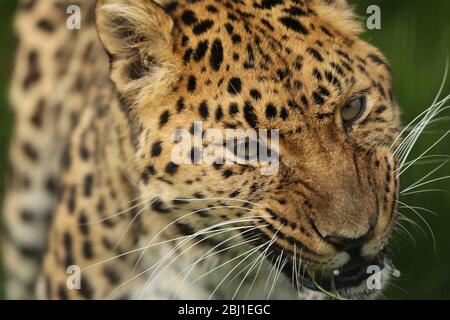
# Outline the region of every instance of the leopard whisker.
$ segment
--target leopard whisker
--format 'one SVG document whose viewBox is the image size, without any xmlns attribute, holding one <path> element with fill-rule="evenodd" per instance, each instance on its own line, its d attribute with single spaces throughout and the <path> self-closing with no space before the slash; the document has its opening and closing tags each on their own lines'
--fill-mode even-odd
<svg viewBox="0 0 450 320">
<path fill-rule="evenodd" d="M 425 230 L 415 221 L 405 216 L 405 215 L 398 211 L 395 212 L 399 215 L 399 218 L 397 218 L 401 221 L 403 221 L 407 222 L 415 228 L 415 230 L 417 230 L 425 234 Z"/>
<path fill-rule="evenodd" d="M 278 283 L 281 273 L 288 261 L 288 257 L 285 257 L 282 263 L 280 259 L 280 263 L 278 271 L 277 269 L 276 277 L 273 282 L 272 287 L 268 295 L 267 300 L 269 300 L 272 293 Z"/>
<path fill-rule="evenodd" d="M 411 132 L 406 136 L 402 142 L 395 151 L 394 154 L 398 156 L 401 161 L 401 166 L 404 166 L 404 162 L 406 162 L 408 156 L 417 141 L 433 119 L 443 112 L 449 109 L 450 107 L 445 105 L 450 98 L 450 95 L 446 97 L 436 105 L 429 109 L 425 116 L 417 123 Z"/>
<path fill-rule="evenodd" d="M 441 105 L 438 102 L 439 97 L 441 96 L 445 86 L 448 75 L 449 69 L 449 57 L 447 57 L 446 61 L 446 65 L 444 70 L 444 74 L 441 83 L 440 87 L 432 104 L 432 105 L 417 116 L 409 123 L 405 127 L 400 133 L 397 137 L 392 144 L 390 149 L 392 149 L 403 135 L 405 131 L 409 129 L 414 123 L 422 117 L 424 118 L 428 115 L 435 109 L 436 105 Z M 397 150 L 404 144 L 406 139 L 396 148 L 398 149 L 394 152 L 396 155 Z M 441 99 L 441 104 L 444 101 L 450 97 L 448 96 L 442 100 Z M 423 119 L 419 122 L 419 124 L 421 123 Z M 408 134 L 407 138 L 410 136 Z"/>
<path fill-rule="evenodd" d="M 180 274 L 185 273 L 183 278 L 174 295 L 176 297 L 181 287 L 184 283 L 190 274 L 194 269 L 198 263 L 207 259 L 212 256 L 242 245 L 247 244 L 254 241 L 259 238 L 256 236 L 250 238 L 245 241 L 233 245 L 218 251 L 213 251 L 217 248 L 221 246 L 227 242 L 235 238 L 259 228 L 263 227 L 268 225 L 261 225 L 263 226 L 254 227 L 248 230 L 246 230 L 227 239 L 221 242 L 209 250 L 193 263 L 188 266 L 180 272 Z"/>
<path fill-rule="evenodd" d="M 237 286 L 235 290 L 231 299 L 231 300 L 235 300 L 236 296 L 238 293 L 243 283 L 247 277 L 249 272 L 251 272 L 252 268 L 258 260 L 258 258 L 262 255 L 260 254 L 250 261 L 247 265 L 243 265 L 243 266 L 232 278 L 228 280 L 228 285 L 232 284 L 235 280 L 245 272 L 244 276 L 243 277 Z"/>
<path fill-rule="evenodd" d="M 184 236 L 171 239 L 162 241 L 160 242 L 145 246 L 133 249 L 128 251 L 112 257 L 95 263 L 82 268 L 83 271 L 93 268 L 100 265 L 117 259 L 126 256 L 143 250 L 147 248 L 152 248 L 161 245 L 177 241 L 182 240 L 188 237 L 190 237 L 190 235 L 186 236 Z"/>
<path fill-rule="evenodd" d="M 441 103 L 436 108 L 436 110 L 431 110 L 430 114 L 427 114 L 416 126 L 405 138 L 402 143 L 396 150 L 394 153 L 400 160 L 400 168 L 403 168 L 406 161 L 409 155 L 417 141 L 427 126 L 430 120 L 441 113 L 450 108 L 449 106 L 442 107 Z"/>
<path fill-rule="evenodd" d="M 232 259 L 225 262 L 209 271 L 196 279 L 189 284 L 189 286 L 190 286 L 196 282 L 203 278 L 212 272 L 228 264 L 244 255 L 246 253 L 243 253 Z M 278 238 L 277 234 L 281 228 L 283 226 L 280 226 L 280 227 L 272 237 L 272 239 L 261 245 L 253 249 L 254 250 L 258 250 L 268 244 L 270 244 L 270 245 Z"/>
<path fill-rule="evenodd" d="M 450 156 L 448 155 L 430 155 L 422 157 L 420 159 L 416 161 L 415 165 L 426 164 L 442 163 L 443 162 L 449 159 L 450 159 Z M 415 160 L 411 160 L 407 162 L 406 161 L 405 165 L 408 165 L 414 161 Z M 428 159 L 436 158 L 436 160 L 428 160 Z"/>
<path fill-rule="evenodd" d="M 295 285 L 296 290 L 297 288 L 297 292 L 298 296 L 300 294 L 298 286 L 299 282 L 298 281 L 298 276 L 297 271 L 298 273 L 297 264 L 297 247 L 295 243 L 294 246 L 294 256 L 292 260 L 292 272 L 291 281 L 292 285 Z"/>
<path fill-rule="evenodd" d="M 408 187 L 405 191 L 406 192 L 416 189 L 425 185 L 427 185 L 436 182 L 449 179 L 450 177 L 450 176 L 445 176 L 437 178 L 424 182 L 423 182 L 419 184 L 412 187 Z"/>
<path fill-rule="evenodd" d="M 425 123 L 424 119 L 428 119 L 426 117 L 443 104 L 442 101 L 438 103 L 434 103 L 428 108 L 418 115 L 407 125 L 404 128 L 398 135 L 392 144 L 390 150 L 394 147 L 396 143 L 400 140 L 405 132 L 409 130 L 409 132 L 396 148 L 394 152 L 395 155 L 399 155 L 405 148 L 405 147 L 411 143 L 412 137 L 416 134 L 418 129 Z M 418 122 L 420 123 L 415 124 L 418 119 L 422 119 Z M 444 98 L 444 104 L 446 98 Z"/>
<path fill-rule="evenodd" d="M 299 277 L 302 266 L 301 267 L 302 261 L 302 252 L 303 248 L 300 248 L 300 252 L 298 254 L 298 260 L 296 257 L 297 251 L 297 247 L 295 243 L 294 245 L 294 256 L 293 263 L 294 267 L 293 284 L 295 284 L 296 290 L 297 290 L 298 298 L 300 297 L 300 288 L 301 286 Z"/>
<path fill-rule="evenodd" d="M 450 99 L 450 95 L 438 102 L 435 100 L 431 107 L 426 109 L 408 124 L 399 135 L 395 140 L 392 145 L 393 147 L 402 136 L 405 131 L 410 129 L 413 124 L 414 126 L 409 133 L 399 145 L 394 152 L 394 155 L 398 156 L 400 160 L 400 168 L 402 168 L 407 159 L 408 156 L 416 142 L 423 132 L 428 125 L 434 120 L 436 120 L 435 117 L 450 107 L 444 106 L 446 102 Z M 420 120 L 416 125 L 415 123 L 419 118 Z M 446 72 L 449 71 L 447 67 Z M 444 83 L 446 78 L 444 78 Z"/>
<path fill-rule="evenodd" d="M 416 242 L 410 231 L 404 226 L 399 222 L 401 221 L 397 221 L 395 225 L 399 227 L 399 229 L 395 229 L 402 233 L 409 236 L 411 239 L 414 245 L 415 246 L 416 246 Z"/>
<path fill-rule="evenodd" d="M 161 245 L 186 239 L 192 237 L 192 235 L 185 235 L 187 236 L 183 236 L 170 239 L 148 245 L 133 249 L 128 251 L 112 257 L 99 262 L 94 263 L 83 268 L 81 269 L 83 270 L 87 270 L 108 262 L 112 261 L 125 256 L 138 252 L 143 251 L 141 250 L 152 248 Z M 216 230 L 210 230 L 203 233 L 204 234 L 213 233 L 218 231 Z"/>
<path fill-rule="evenodd" d="M 226 208 L 227 209 L 241 209 L 253 212 L 257 212 L 255 210 L 238 206 L 214 206 L 216 207 L 211 207 L 199 209 L 189 212 L 171 222 L 159 231 L 149 242 L 149 244 L 153 242 L 155 240 L 166 230 L 179 221 L 189 216 L 193 215 L 197 213 L 205 210 L 220 209 Z M 143 257 L 145 253 L 145 251 L 144 251 L 139 258 L 135 264 L 133 271 L 137 268 L 137 266 Z"/>
<path fill-rule="evenodd" d="M 253 205 L 256 206 L 262 207 L 262 205 L 258 203 L 252 202 L 247 200 L 236 198 L 222 198 L 218 197 L 220 198 L 176 198 L 172 200 L 187 201 L 235 201 Z"/>
<path fill-rule="evenodd" d="M 280 254 L 275 263 L 276 268 L 275 269 L 274 275 L 271 287 L 267 296 L 266 300 L 270 300 L 270 296 L 278 280 L 279 275 L 284 265 L 282 267 L 282 263 L 284 251 L 283 249 Z"/>
<path fill-rule="evenodd" d="M 171 257 L 173 253 L 174 253 L 190 239 L 185 240 L 174 248 L 168 254 L 152 267 L 158 266 L 156 268 L 149 277 L 147 282 L 143 290 L 148 287 L 174 262 L 185 253 L 200 243 L 217 234 L 214 234 L 205 238 L 204 238 L 193 244 L 175 257 L 167 264 L 161 269 L 160 266 L 167 260 Z M 225 231 L 231 231 L 249 228 L 252 227 L 238 227 L 236 228 L 230 228 L 230 230 Z M 198 232 L 193 235 L 192 239 L 199 235 Z M 257 218 L 252 220 L 247 220 L 247 222 L 258 220 Z M 155 275 L 156 271 L 158 273 Z M 207 229 L 212 227 L 208 227 Z"/>
<path fill-rule="evenodd" d="M 121 171 L 120 173 L 126 178 L 131 185 L 135 187 L 138 192 L 140 189 L 140 185 L 139 187 L 138 183 L 134 182 L 125 171 Z"/>
<path fill-rule="evenodd" d="M 210 234 L 214 235 L 241 229 L 247 227 L 236 227 L 232 228 L 229 228 L 217 230 L 206 230 L 205 232 L 205 229 L 213 229 L 211 228 L 205 228 L 193 235 L 190 235 L 178 238 L 177 239 L 185 239 L 187 240 L 183 240 L 183 244 L 191 239 L 192 239 L 199 235 Z M 127 284 L 141 276 L 159 265 L 158 263 L 156 264 L 151 266 L 138 274 L 135 275 L 121 284 L 108 294 L 108 296 L 110 296 L 123 287 Z M 166 242 L 172 242 L 176 239 L 172 239 L 173 240 L 168 240 L 164 242 L 168 243 Z M 177 248 L 181 245 L 177 245 L 176 248 Z M 136 251 L 138 250 L 134 250 L 132 251 Z"/>
<path fill-rule="evenodd" d="M 116 250 L 127 233 L 128 231 L 136 220 L 143 212 L 147 210 L 146 206 L 136 213 L 128 224 L 124 231 L 122 233 L 115 245 L 114 250 Z M 150 206 L 155 200 L 156 202 L 156 198 L 149 203 Z"/>
<path fill-rule="evenodd" d="M 293 284 L 295 283 L 294 280 L 296 269 L 296 245 L 294 242 L 294 253 L 292 261 L 292 265 L 291 278 L 291 283 Z"/>
<path fill-rule="evenodd" d="M 399 215 L 399 220 L 408 222 L 413 227 L 415 231 L 419 232 L 425 236 L 427 232 L 425 230 L 420 224 L 412 219 L 409 218 L 404 214 L 398 211 L 394 211 Z"/>
<path fill-rule="evenodd" d="M 162 270 L 160 270 L 160 266 L 168 259 L 181 247 L 191 239 L 184 240 L 174 248 L 154 265 L 150 268 L 154 268 L 156 265 L 156 268 L 149 277 L 147 282 L 142 292 L 155 281 L 157 277 L 163 273 L 171 264 L 185 253 L 198 244 L 206 240 L 212 236 L 209 236 L 195 243 L 189 247 L 179 254 L 167 264 L 166 264 Z M 257 217 L 234 219 L 216 224 L 208 227 L 196 232 L 192 235 L 192 239 L 199 235 L 201 235 L 204 230 L 214 229 L 220 226 L 232 224 L 239 222 L 252 222 L 261 220 L 259 216 Z M 241 227 L 231 228 L 225 231 L 231 231 L 249 228 L 252 226 L 248 226 L 246 227 Z M 154 276 L 153 275 L 157 272 L 159 273 Z M 153 276 L 153 278 L 150 282 L 150 280 Z M 215 236 L 216 234 L 211 235 Z"/>
<path fill-rule="evenodd" d="M 152 198 L 150 196 L 149 198 L 143 200 L 139 197 L 129 202 L 131 203 L 132 202 L 140 199 L 142 201 L 126 209 L 113 214 L 101 219 L 96 220 L 85 223 L 80 223 L 77 225 L 92 225 L 104 222 L 122 215 L 127 213 L 143 205 L 149 200 Z"/>
<path fill-rule="evenodd" d="M 264 289 L 264 292 L 265 294 L 269 285 L 269 281 L 272 276 L 273 273 L 275 268 L 275 264 L 277 263 L 277 259 L 274 263 L 274 257 L 272 257 L 271 260 L 270 265 L 271 263 L 271 268 L 268 276 L 266 282 Z M 278 256 L 277 257 L 278 259 Z"/>
<path fill-rule="evenodd" d="M 418 185 L 418 184 L 422 182 L 436 172 L 446 165 L 450 160 L 445 160 L 439 165 L 435 168 L 420 179 L 406 188 L 407 189 L 402 190 L 402 192 L 407 192 Z M 410 165 L 413 165 L 414 163 L 415 162 L 411 162 Z"/>
<path fill-rule="evenodd" d="M 246 255 L 246 257 L 244 258 L 229 271 L 212 292 L 209 297 L 208 300 L 212 300 L 211 299 L 222 284 L 229 276 L 235 270 L 250 257 L 256 252 L 268 244 L 271 241 L 267 241 L 267 242 L 254 248 L 248 252 L 246 252 L 242 254 L 231 260 L 227 261 L 228 264 L 230 262 L 237 258 L 241 257 L 242 255 Z M 194 283 L 200 279 L 201 278 L 197 278 L 193 283 Z M 221 266 L 222 266 L 226 264 L 222 264 Z M 209 272 L 205 274 L 205 275 L 209 273 Z"/>
<path fill-rule="evenodd" d="M 254 270 L 255 266 L 259 263 L 260 260 L 265 258 L 265 252 L 270 248 L 270 244 L 259 256 L 254 259 L 252 263 L 251 263 L 241 271 L 234 277 L 229 281 L 231 282 L 236 278 L 243 272 L 247 269 L 248 269 L 246 273 L 243 278 L 239 284 L 232 297 L 232 300 L 234 300 L 240 289 L 243 284 L 250 273 Z"/>
<path fill-rule="evenodd" d="M 405 203 L 398 201 L 399 204 L 406 206 L 409 210 L 413 212 L 424 222 L 431 234 L 433 243 L 433 251 L 436 252 L 436 241 L 434 233 L 431 227 L 425 218 L 415 209 Z"/>
<path fill-rule="evenodd" d="M 425 155 L 437 145 L 450 134 L 450 130 L 449 130 L 443 135 L 434 143 L 417 158 L 412 162 L 410 164 L 403 168 L 401 164 L 398 169 L 395 171 L 401 170 L 397 177 L 399 177 L 409 168 L 414 165 L 417 160 L 421 157 Z"/>
<path fill-rule="evenodd" d="M 440 189 L 423 189 L 425 190 L 413 191 L 405 193 L 402 194 L 402 196 L 414 195 L 416 194 L 432 192 L 442 192 L 446 193 L 450 192 L 448 190 Z"/>
<path fill-rule="evenodd" d="M 435 216 L 437 216 L 439 215 L 435 212 L 429 209 L 422 207 L 414 206 L 410 206 L 410 207 L 415 209 L 419 209 L 423 211 L 427 212 Z M 400 208 L 407 208 L 404 206 L 400 206 Z"/>
<path fill-rule="evenodd" d="M 300 285 L 301 285 L 299 277 L 300 273 L 302 269 L 302 254 L 303 248 L 300 249 L 300 250 L 298 262 L 298 266 L 296 272 L 296 285 L 298 296 L 299 299 L 300 297 Z"/>
<path fill-rule="evenodd" d="M 270 243 L 264 251 L 264 254 L 262 258 L 260 260 L 258 264 L 258 268 L 255 274 L 252 282 L 249 288 L 245 297 L 245 299 L 247 299 L 251 292 L 258 277 L 261 269 L 263 265 L 264 261 L 266 261 L 266 258 L 269 253 L 269 255 L 273 252 L 268 250 L 271 246 L 271 244 Z"/>
</svg>

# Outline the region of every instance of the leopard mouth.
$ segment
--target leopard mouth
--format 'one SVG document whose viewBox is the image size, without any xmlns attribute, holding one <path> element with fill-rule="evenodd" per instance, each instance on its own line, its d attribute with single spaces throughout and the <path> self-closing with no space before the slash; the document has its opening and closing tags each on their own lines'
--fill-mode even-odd
<svg viewBox="0 0 450 320">
<path fill-rule="evenodd" d="M 351 254 L 351 259 L 346 263 L 337 269 L 333 269 L 331 266 L 321 265 L 317 266 L 306 259 L 300 264 L 293 260 L 292 257 L 284 262 L 281 271 L 284 275 L 286 280 L 290 282 L 298 291 L 301 296 L 303 291 L 310 291 L 327 295 L 332 298 L 357 299 L 362 299 L 373 298 L 380 294 L 382 289 L 386 286 L 389 280 L 399 276 L 399 271 L 394 268 L 388 254 L 388 249 L 384 248 L 371 258 L 364 258 L 359 255 Z M 272 251 L 267 255 L 269 263 L 274 265 L 283 254 L 284 250 L 278 247 L 276 243 L 271 244 Z"/>
<path fill-rule="evenodd" d="M 370 289 L 366 281 L 377 271 L 382 272 L 389 268 L 389 260 L 386 253 L 382 251 L 376 255 L 373 259 L 354 258 L 338 269 L 330 271 L 324 272 L 315 271 L 311 269 L 302 270 L 298 279 L 298 285 L 316 292 L 329 293 L 335 293 L 339 296 L 346 297 L 350 297 L 353 295 L 370 295 L 374 289 Z M 285 274 L 292 274 L 292 266 L 290 270 L 285 270 Z"/>
</svg>

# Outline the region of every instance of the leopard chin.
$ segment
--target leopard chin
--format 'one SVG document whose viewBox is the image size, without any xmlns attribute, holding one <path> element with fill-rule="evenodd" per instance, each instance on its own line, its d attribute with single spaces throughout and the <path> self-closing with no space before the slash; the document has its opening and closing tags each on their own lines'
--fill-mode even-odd
<svg viewBox="0 0 450 320">
<path fill-rule="evenodd" d="M 389 283 L 395 270 L 392 261 L 386 253 L 382 251 L 372 259 L 366 259 L 358 258 L 352 259 L 341 267 L 337 269 L 328 268 L 324 267 L 320 268 L 301 268 L 297 271 L 297 275 L 293 274 L 294 269 L 290 263 L 286 264 L 283 268 L 283 272 L 286 278 L 293 279 L 292 284 L 299 288 L 299 296 L 301 299 L 314 297 L 314 299 L 358 300 L 369 299 L 374 299 L 381 295 L 384 289 Z"/>
</svg>

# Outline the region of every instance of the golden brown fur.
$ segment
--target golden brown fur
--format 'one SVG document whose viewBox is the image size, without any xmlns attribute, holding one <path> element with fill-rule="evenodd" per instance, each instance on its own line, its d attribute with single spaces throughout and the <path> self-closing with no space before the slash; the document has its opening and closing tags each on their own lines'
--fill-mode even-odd
<svg viewBox="0 0 450 320">
<path fill-rule="evenodd" d="M 390 151 L 399 127 L 398 111 L 391 88 L 389 67 L 380 51 L 358 38 L 359 27 L 345 1 L 300 0 L 186 1 L 157 3 L 141 0 L 99 0 L 96 9 L 96 26 L 86 22 L 75 41 L 64 40 L 64 44 L 72 43 L 75 52 L 69 65 L 73 71 L 65 74 L 62 81 L 79 78 L 83 86 L 78 92 L 68 85 L 60 103 L 63 111 L 74 101 L 82 101 L 78 110 L 79 120 L 69 137 L 61 136 L 67 143 L 66 152 L 57 152 L 64 158 L 59 187 L 61 191 L 50 230 L 42 271 L 41 296 L 54 299 L 78 298 L 136 298 L 141 296 L 155 298 L 176 295 L 163 286 L 162 293 L 145 287 L 146 277 L 139 274 L 153 265 L 178 243 L 114 257 L 147 246 L 157 234 L 157 242 L 191 234 L 206 227 L 232 219 L 258 216 L 260 220 L 236 222 L 233 226 L 265 225 L 254 231 L 257 241 L 220 254 L 220 263 L 271 239 L 275 239 L 270 257 L 285 257 L 289 266 L 299 259 L 308 266 L 308 275 L 329 274 L 345 265 L 358 249 L 362 259 L 371 260 L 385 247 L 394 222 L 398 183 L 395 173 L 397 162 Z M 203 128 L 254 128 L 280 129 L 280 170 L 276 175 L 264 176 L 252 165 L 177 165 L 171 162 L 172 136 L 176 128 L 189 129 L 195 121 L 202 121 Z M 364 114 L 349 126 L 343 124 L 341 110 L 356 95 L 364 95 L 368 101 Z M 239 231 L 233 231 L 204 241 L 196 246 L 180 266 L 192 263 L 215 245 Z M 69 290 L 66 286 L 68 265 L 80 265 L 82 272 L 82 290 Z M 212 293 L 207 284 L 192 291 L 190 298 L 206 298 Z M 343 296 L 362 297 L 373 294 L 365 290 L 353 292 L 349 289 L 341 292 Z M 73 61 L 90 46 L 92 60 Z M 234 293 L 225 290 L 216 296 L 230 298 Z M 286 289 L 288 297 L 296 298 L 296 288 L 292 293 Z M 175 221 L 174 225 L 158 235 L 167 224 Z M 211 279 L 209 286 L 215 287 L 220 281 Z M 183 215 L 196 210 L 195 214 L 183 219 Z M 237 105 L 238 109 L 230 112 L 231 105 Z M 54 92 L 55 83 L 47 87 Z M 16 95 L 26 97 L 26 91 Z M 300 285 L 301 292 L 309 291 Z M 106 52 L 100 46 L 97 34 Z"/>
</svg>

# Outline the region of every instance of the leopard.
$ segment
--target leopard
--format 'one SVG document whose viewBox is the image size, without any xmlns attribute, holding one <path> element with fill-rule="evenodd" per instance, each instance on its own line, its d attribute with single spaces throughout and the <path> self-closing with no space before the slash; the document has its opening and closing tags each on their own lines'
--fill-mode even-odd
<svg viewBox="0 0 450 320">
<path fill-rule="evenodd" d="M 397 219 L 396 207 L 399 192 L 398 161 L 394 153 L 400 129 L 400 114 L 392 86 L 391 66 L 381 51 L 361 38 L 363 28 L 351 5 L 345 0 L 81 0 L 75 2 L 81 13 L 79 29 L 68 27 L 70 0 L 22 0 L 16 16 L 17 51 L 10 98 L 16 122 L 10 147 L 9 174 L 3 212 L 3 243 L 8 299 L 327 299 L 372 299 L 378 297 L 389 283 L 395 269 L 389 251 L 389 241 Z M 199 122 L 205 130 L 271 130 L 266 142 L 277 142 L 277 170 L 268 175 L 262 172 L 270 164 L 206 161 L 174 162 L 173 151 L 181 142 L 174 137 L 177 130 L 187 130 L 194 140 Z M 371 269 L 376 268 L 382 287 L 370 287 Z M 196 160 L 200 150 L 193 146 L 186 157 Z"/>
</svg>

